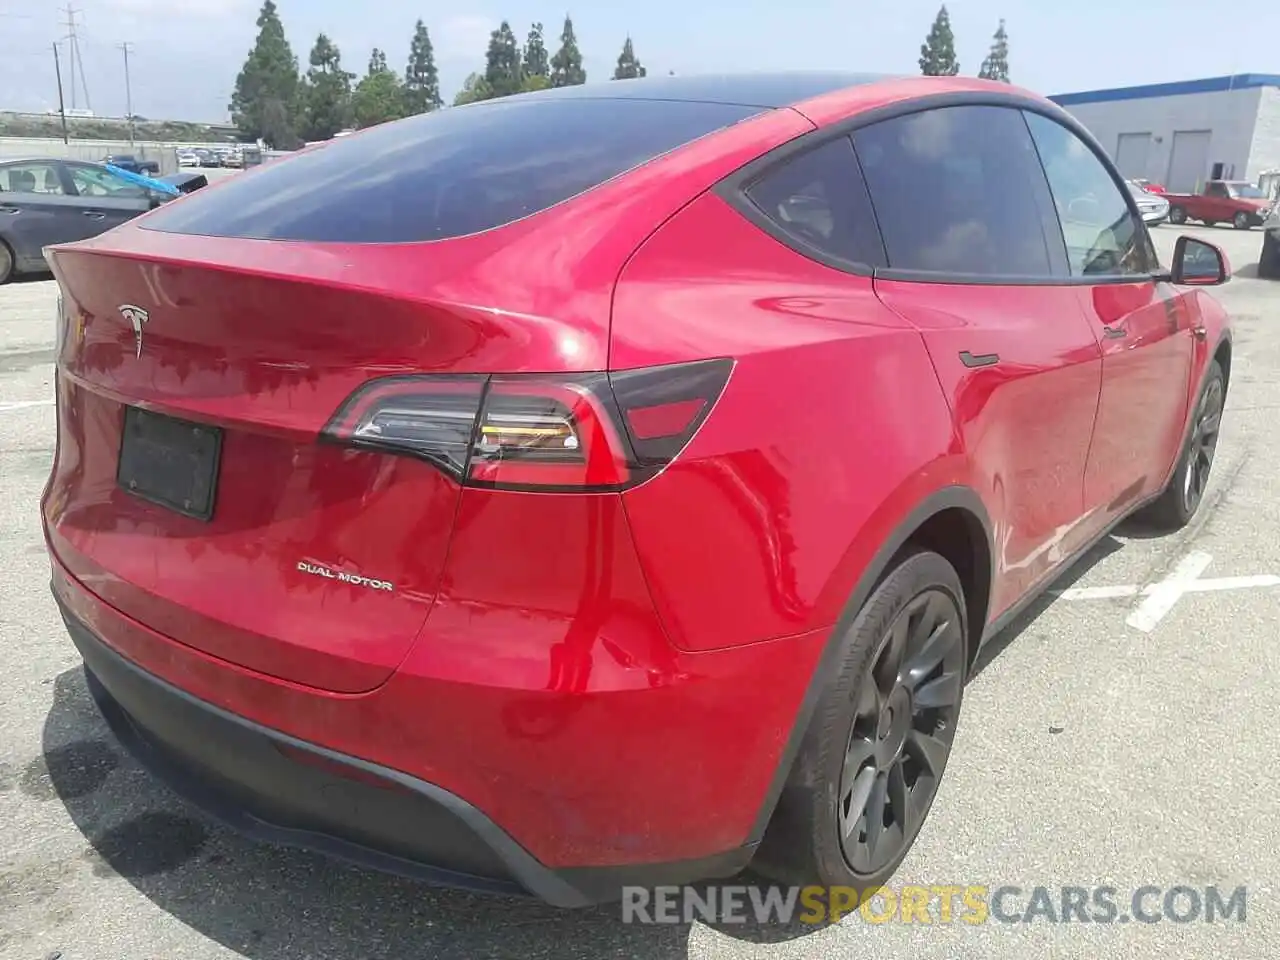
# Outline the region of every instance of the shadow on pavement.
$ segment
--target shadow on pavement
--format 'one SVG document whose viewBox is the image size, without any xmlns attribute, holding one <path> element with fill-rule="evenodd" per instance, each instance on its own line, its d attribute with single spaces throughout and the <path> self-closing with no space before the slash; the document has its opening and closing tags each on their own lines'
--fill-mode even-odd
<svg viewBox="0 0 1280 960">
<path fill-rule="evenodd" d="M 1017 639 L 1019 635 L 1057 600 L 1057 592 L 1070 588 L 1106 557 L 1122 549 L 1124 544 L 1114 536 L 1108 535 L 1101 540 L 1055 580 L 1048 591 L 1043 594 L 1002 631 L 990 639 L 980 652 L 974 667 L 973 676 L 977 676 Z M 1137 522 L 1130 520 L 1120 525 L 1116 532 L 1127 536 L 1130 532 L 1129 526 Z"/>
<path fill-rule="evenodd" d="M 657 960 L 687 957 L 690 924 L 624 924 L 620 905 L 561 911 L 536 902 L 458 892 L 351 867 L 312 853 L 250 842 L 202 816 L 123 754 L 90 698 L 81 667 L 62 672 L 55 680 L 53 702 L 44 727 L 43 755 L 29 769 L 22 789 L 62 803 L 91 848 L 85 853 L 97 877 L 121 877 L 172 917 L 249 960 L 344 959 L 391 957 L 473 960 L 481 958 L 612 957 Z M 762 943 L 790 940 L 817 932 L 815 925 L 713 924 L 725 936 Z M 722 883 L 747 884 L 759 881 L 742 876 Z"/>
</svg>

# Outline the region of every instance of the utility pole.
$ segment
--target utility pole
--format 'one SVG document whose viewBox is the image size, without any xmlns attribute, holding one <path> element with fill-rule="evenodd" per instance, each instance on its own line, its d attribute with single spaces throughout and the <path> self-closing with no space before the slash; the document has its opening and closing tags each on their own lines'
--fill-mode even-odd
<svg viewBox="0 0 1280 960">
<path fill-rule="evenodd" d="M 129 65 L 129 56 L 130 48 L 134 45 L 130 42 L 124 42 L 119 44 L 124 56 L 124 65 L 126 89 L 126 102 L 127 118 L 129 131 L 130 145 L 133 146 L 135 141 L 134 118 L 131 96 L 131 87 Z"/>
<path fill-rule="evenodd" d="M 55 73 L 57 78 L 59 105 L 59 109 L 64 140 L 64 144 L 69 143 L 69 137 L 63 92 L 59 53 L 57 42 L 53 42 L 52 47 L 55 63 Z"/>
</svg>

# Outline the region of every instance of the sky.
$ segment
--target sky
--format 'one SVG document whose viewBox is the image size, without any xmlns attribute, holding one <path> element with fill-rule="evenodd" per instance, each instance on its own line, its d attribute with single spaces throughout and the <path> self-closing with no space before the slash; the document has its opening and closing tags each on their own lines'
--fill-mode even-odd
<svg viewBox="0 0 1280 960">
<path fill-rule="evenodd" d="M 363 74 L 373 46 L 385 49 L 392 66 L 403 72 L 414 22 L 423 18 L 433 37 L 445 100 L 450 100 L 469 72 L 482 70 L 489 32 L 505 17 L 522 41 L 532 21 L 542 21 L 550 50 L 554 52 L 568 3 L 590 82 L 607 80 L 627 35 L 650 74 L 815 69 L 881 73 L 917 73 L 920 47 L 938 9 L 938 0 L 648 0 L 626 3 L 615 0 L 472 0 L 465 4 L 418 0 L 276 0 L 288 37 L 303 66 L 317 33 L 324 31 L 339 45 L 347 70 Z M 962 74 L 976 74 L 1001 18 L 1007 20 L 1012 81 L 1045 94 L 1251 72 L 1280 72 L 1269 44 L 1190 43 L 1190 26 L 1203 20 L 1205 7 L 1199 0 L 1069 0 L 958 0 L 948 3 Z M 89 107 L 102 116 L 124 116 L 126 96 L 122 42 L 129 41 L 134 113 L 150 118 L 223 121 L 235 78 L 255 38 L 259 0 L 71 0 L 77 10 L 84 83 L 77 77 L 75 107 Z M 65 0 L 0 0 L 0 108 L 40 112 L 58 107 L 52 43 L 65 36 Z M 1231 22 L 1265 27 L 1274 15 L 1274 0 L 1233 0 Z M 66 44 L 61 45 L 64 89 L 70 80 Z"/>
</svg>

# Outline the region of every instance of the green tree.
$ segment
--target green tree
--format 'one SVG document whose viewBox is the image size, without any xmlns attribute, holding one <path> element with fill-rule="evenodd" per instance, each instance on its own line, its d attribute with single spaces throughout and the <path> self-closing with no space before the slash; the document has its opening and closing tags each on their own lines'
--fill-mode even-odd
<svg viewBox="0 0 1280 960">
<path fill-rule="evenodd" d="M 244 137 L 253 140 L 262 139 L 272 148 L 289 149 L 298 145 L 292 115 L 299 85 L 298 62 L 288 42 L 274 0 L 264 0 L 257 21 L 259 31 L 255 44 L 238 76 L 229 106 L 234 122 Z"/>
<path fill-rule="evenodd" d="M 987 58 L 983 61 L 979 74 L 979 78 L 1009 83 L 1008 38 L 1005 26 L 1005 21 L 1001 18 L 997 32 L 993 35 L 993 41 Z"/>
<path fill-rule="evenodd" d="M 465 80 L 462 88 L 455 97 L 454 105 L 459 106 L 493 98 L 493 94 L 484 75 L 472 72 Z"/>
<path fill-rule="evenodd" d="M 352 111 L 356 124 L 362 128 L 372 126 L 405 116 L 404 92 L 396 73 L 388 67 L 385 53 L 375 47 L 372 53 L 367 74 L 356 87 L 352 95 Z"/>
<path fill-rule="evenodd" d="M 307 140 L 326 140 L 349 126 L 352 120 L 351 105 L 351 82 L 354 76 L 342 68 L 339 48 L 325 34 L 320 33 L 311 52 L 305 87 L 305 128 Z"/>
<path fill-rule="evenodd" d="M 628 36 L 625 41 L 613 76 L 613 80 L 630 79 L 645 77 L 647 72 L 636 56 L 631 38 Z"/>
<path fill-rule="evenodd" d="M 422 20 L 417 20 L 405 76 L 405 109 L 407 114 L 417 114 L 441 108 L 443 102 L 440 94 L 438 72 L 434 59 L 434 50 L 428 31 Z"/>
<path fill-rule="evenodd" d="M 543 26 L 541 22 L 533 24 L 528 35 L 524 50 L 523 72 L 525 77 L 549 77 L 550 71 L 549 55 L 545 45 Z"/>
<path fill-rule="evenodd" d="M 551 73 L 551 86 L 557 87 L 584 84 L 588 76 L 583 68 L 582 56 L 577 43 L 571 18 L 566 16 L 560 40 L 560 47 L 550 61 Z"/>
<path fill-rule="evenodd" d="M 922 46 L 919 64 L 922 74 L 928 76 L 956 76 L 959 71 L 959 64 L 955 54 L 954 37 L 947 8 L 944 4 L 940 9 L 925 42 Z"/>
<path fill-rule="evenodd" d="M 504 20 L 491 34 L 486 63 L 485 76 L 492 97 L 503 97 L 520 91 L 523 79 L 523 71 L 521 53 L 515 36 L 508 22 Z"/>
<path fill-rule="evenodd" d="M 525 75 L 522 83 L 521 92 L 531 92 L 550 88 L 551 84 L 550 78 L 545 75 L 534 75 Z"/>
</svg>

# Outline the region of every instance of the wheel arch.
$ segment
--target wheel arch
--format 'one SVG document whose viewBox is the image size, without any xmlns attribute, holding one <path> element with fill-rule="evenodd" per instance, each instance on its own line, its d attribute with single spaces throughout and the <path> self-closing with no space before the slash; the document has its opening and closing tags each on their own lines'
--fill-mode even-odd
<svg viewBox="0 0 1280 960">
<path fill-rule="evenodd" d="M 0 250 L 7 252 L 9 261 L 8 274 L 0 273 L 0 283 L 5 283 L 15 278 L 18 274 L 18 260 L 15 246 L 11 243 L 2 235 L 0 235 Z"/>
<path fill-rule="evenodd" d="M 1232 340 L 1229 332 L 1224 332 L 1214 349 L 1212 360 L 1217 362 L 1222 369 L 1224 385 L 1224 394 L 1229 390 L 1232 354 Z"/>
<path fill-rule="evenodd" d="M 970 669 L 975 661 L 988 617 L 991 589 L 994 578 L 994 554 L 990 518 L 979 495 L 970 486 L 952 485 L 934 491 L 897 522 L 861 574 L 827 640 L 804 695 L 747 842 L 761 841 L 782 793 L 840 647 L 840 640 L 872 593 L 904 554 L 916 548 L 937 552 L 955 567 L 965 593 L 970 648 L 967 652 Z"/>
</svg>

